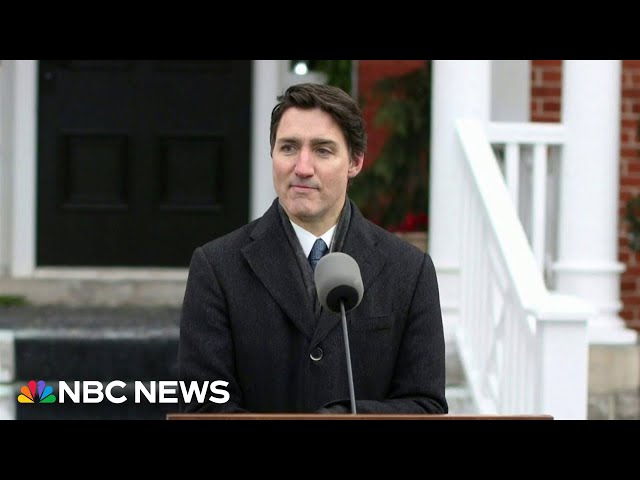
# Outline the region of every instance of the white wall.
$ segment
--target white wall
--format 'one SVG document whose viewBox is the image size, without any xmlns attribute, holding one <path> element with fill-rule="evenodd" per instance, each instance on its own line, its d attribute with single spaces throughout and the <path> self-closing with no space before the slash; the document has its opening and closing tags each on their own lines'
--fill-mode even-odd
<svg viewBox="0 0 640 480">
<path fill-rule="evenodd" d="M 530 78 L 530 60 L 491 60 L 491 108 L 490 121 L 516 122 L 528 122 L 530 118 L 531 83 Z"/>
</svg>

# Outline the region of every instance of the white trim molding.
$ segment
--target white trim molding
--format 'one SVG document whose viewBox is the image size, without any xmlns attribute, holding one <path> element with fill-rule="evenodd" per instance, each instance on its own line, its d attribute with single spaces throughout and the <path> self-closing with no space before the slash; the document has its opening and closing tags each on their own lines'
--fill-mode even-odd
<svg viewBox="0 0 640 480">
<path fill-rule="evenodd" d="M 36 248 L 36 206 L 37 124 L 37 74 L 38 68 L 36 60 L 13 60 L 15 75 L 12 85 L 13 101 L 11 115 L 13 122 L 13 178 L 12 207 L 13 211 L 12 226 L 12 250 L 10 272 L 13 277 L 26 277 L 32 274 L 35 266 Z"/>
</svg>

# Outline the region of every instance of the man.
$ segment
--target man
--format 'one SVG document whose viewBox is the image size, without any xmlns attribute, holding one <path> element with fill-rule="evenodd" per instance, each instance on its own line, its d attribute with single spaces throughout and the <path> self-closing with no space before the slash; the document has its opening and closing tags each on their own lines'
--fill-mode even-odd
<svg viewBox="0 0 640 480">
<path fill-rule="evenodd" d="M 430 256 L 365 219 L 347 196 L 348 182 L 361 172 L 366 146 L 366 134 L 362 114 L 353 99 L 337 87 L 315 84 L 302 84 L 289 87 L 272 111 L 270 140 L 276 198 L 264 216 L 235 231 L 196 249 L 192 257 L 181 318 L 178 360 L 180 381 L 227 381 L 227 402 L 180 403 L 181 412 L 293 412 L 348 413 L 351 409 L 345 348 L 340 315 L 323 309 L 316 295 L 311 258 L 317 258 L 327 251 L 341 251 L 353 257 L 359 265 L 365 291 L 360 305 L 348 314 L 348 331 L 357 413 L 448 413 L 445 395 L 445 352 L 437 280 Z"/>
</svg>

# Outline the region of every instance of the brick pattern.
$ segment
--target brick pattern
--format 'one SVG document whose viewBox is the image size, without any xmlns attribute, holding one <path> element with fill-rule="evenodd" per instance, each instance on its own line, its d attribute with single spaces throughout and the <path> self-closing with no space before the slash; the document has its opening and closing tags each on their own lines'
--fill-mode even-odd
<svg viewBox="0 0 640 480">
<path fill-rule="evenodd" d="M 380 102 L 371 98 L 372 89 L 376 82 L 382 78 L 400 75 L 415 69 L 420 68 L 424 65 L 425 60 L 358 60 L 358 84 L 359 100 L 362 108 L 367 130 L 368 140 L 367 154 L 365 155 L 364 168 L 374 162 L 378 155 L 388 136 L 386 129 L 382 127 L 376 127 L 374 120 Z"/>
<path fill-rule="evenodd" d="M 559 122 L 561 114 L 562 65 L 562 60 L 531 60 L 531 121 L 536 122 Z"/>
<path fill-rule="evenodd" d="M 636 195 L 640 194 L 640 129 L 640 60 L 624 60 L 622 64 L 621 96 L 621 116 L 620 175 L 618 248 L 619 254 L 619 261 L 625 264 L 626 268 L 621 277 L 621 297 L 623 304 L 621 315 L 625 320 L 628 326 L 640 331 L 640 253 L 636 252 L 629 247 L 628 237 L 629 233 L 629 225 L 625 217 L 627 202 Z"/>
</svg>

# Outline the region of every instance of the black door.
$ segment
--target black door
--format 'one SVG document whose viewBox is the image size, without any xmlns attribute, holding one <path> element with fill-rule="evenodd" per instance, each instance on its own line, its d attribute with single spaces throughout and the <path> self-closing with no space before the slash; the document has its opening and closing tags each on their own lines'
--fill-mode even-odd
<svg viewBox="0 0 640 480">
<path fill-rule="evenodd" d="M 251 61 L 222 60 L 44 60 L 39 63 L 37 261 L 38 266 L 186 266 L 195 247 L 238 227 L 248 221 L 251 118 Z"/>
</svg>

